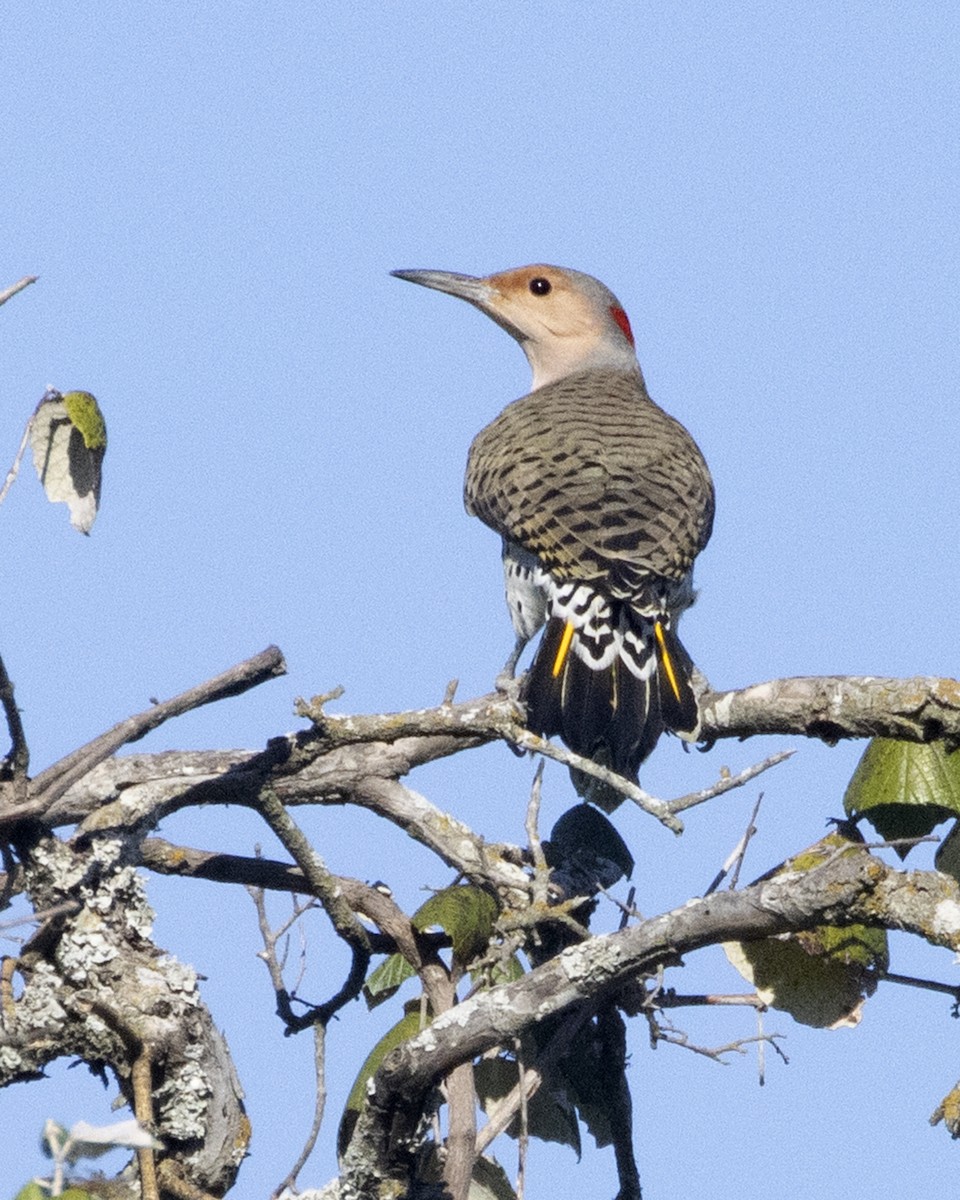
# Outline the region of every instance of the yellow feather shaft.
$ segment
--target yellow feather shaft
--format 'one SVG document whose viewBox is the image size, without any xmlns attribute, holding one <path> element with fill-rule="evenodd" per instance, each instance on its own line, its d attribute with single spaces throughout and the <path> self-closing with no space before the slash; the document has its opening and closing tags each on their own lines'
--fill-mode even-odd
<svg viewBox="0 0 960 1200">
<path fill-rule="evenodd" d="M 552 669 L 552 675 L 554 678 L 558 677 L 562 670 L 568 654 L 574 633 L 574 626 L 572 622 L 567 621 L 555 659 Z"/>
<path fill-rule="evenodd" d="M 655 634 L 661 653 L 661 660 L 670 686 L 677 700 L 680 701 L 680 691 L 675 672 L 667 649 L 665 637 L 661 623 L 657 621 L 654 626 Z"/>
</svg>

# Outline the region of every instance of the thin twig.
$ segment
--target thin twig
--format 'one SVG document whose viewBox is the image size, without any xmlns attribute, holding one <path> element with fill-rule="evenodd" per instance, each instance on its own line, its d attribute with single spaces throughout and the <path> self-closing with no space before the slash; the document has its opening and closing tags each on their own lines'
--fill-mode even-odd
<svg viewBox="0 0 960 1200">
<path fill-rule="evenodd" d="M 537 1055 L 537 1066 L 524 1069 L 524 1090 L 528 1101 L 540 1087 L 544 1076 L 567 1051 L 576 1035 L 591 1017 L 591 1008 L 587 1004 L 575 1008 L 564 1018 L 546 1045 L 541 1047 Z M 506 1129 L 519 1111 L 521 1102 L 519 1080 L 517 1085 L 505 1096 L 490 1105 L 487 1114 L 487 1122 L 477 1134 L 476 1149 L 478 1154 L 482 1154 L 494 1139 Z"/>
<path fill-rule="evenodd" d="M 874 977 L 884 982 L 889 982 L 924 990 L 928 990 L 951 996 L 956 1003 L 960 1004 L 960 985 L 944 983 L 900 974 L 886 971 L 876 971 Z"/>
<path fill-rule="evenodd" d="M 509 739 L 518 747 L 544 756 L 580 771 L 602 781 L 676 833 L 683 833 L 683 824 L 672 814 L 671 805 L 651 795 L 635 784 L 609 769 L 581 755 L 552 743 L 543 738 L 517 726 Z"/>
<path fill-rule="evenodd" d="M 268 680 L 286 674 L 286 665 L 278 647 L 270 646 L 259 654 L 196 686 L 167 701 L 158 704 L 121 722 L 49 767 L 32 781 L 29 804 L 13 813 L 4 813 L 0 819 L 7 820 L 38 814 L 66 792 L 70 786 L 112 755 L 122 746 L 140 739 L 166 721 L 207 704 L 240 694 Z"/>
<path fill-rule="evenodd" d="M 338 936 L 348 944 L 352 952 L 352 963 L 346 981 L 334 996 L 307 1015 L 293 1019 L 294 1025 L 302 1029 L 317 1021 L 325 1023 L 341 1008 L 360 993 L 371 955 L 369 937 L 337 885 L 336 880 L 276 795 L 270 789 L 264 789 L 259 798 L 257 809 L 304 874 L 313 892 L 319 899 Z"/>
<path fill-rule="evenodd" d="M 934 834 L 905 838 L 898 838 L 872 842 L 866 842 L 861 843 L 862 848 L 868 850 L 892 848 L 912 848 L 917 845 L 924 843 L 939 844 L 942 840 L 941 836 Z"/>
<path fill-rule="evenodd" d="M 518 1166 L 515 1193 L 518 1200 L 524 1200 L 524 1193 L 529 1142 L 528 1094 L 525 1085 L 525 1073 L 520 1043 L 518 1039 L 515 1043 L 517 1057 L 518 1079 L 517 1088 L 519 1105 L 520 1127 L 518 1142 Z"/>
<path fill-rule="evenodd" d="M 289 999 L 290 991 L 286 988 L 283 976 L 283 965 L 277 957 L 277 944 L 304 913 L 315 907 L 313 902 L 301 905 L 294 901 L 292 915 L 276 929 L 271 927 L 266 910 L 263 888 L 247 886 L 246 890 L 253 900 L 257 912 L 258 924 L 265 949 L 256 955 L 266 964 L 278 1001 L 278 1014 L 284 1019 L 284 1013 L 279 1011 L 281 993 Z"/>
<path fill-rule="evenodd" d="M 30 913 L 18 918 L 13 918 L 0 922 L 0 931 L 4 931 L 21 925 L 39 922 L 61 915 L 72 915 L 80 911 L 83 906 L 80 900 L 70 900 L 49 908 Z"/>
<path fill-rule="evenodd" d="M 544 856 L 538 828 L 539 815 L 541 799 L 541 789 L 544 765 L 541 760 L 535 771 L 525 819 L 525 829 L 528 839 L 535 866 L 540 870 L 547 870 L 547 864 Z"/>
<path fill-rule="evenodd" d="M 29 765 L 29 751 L 19 710 L 16 703 L 13 684 L 9 677 L 2 657 L 0 657 L 0 704 L 3 708 L 11 741 L 9 760 L 13 772 L 14 784 L 18 791 L 25 790 Z"/>
<path fill-rule="evenodd" d="M 37 281 L 38 276 L 29 275 L 22 278 L 15 283 L 0 291 L 0 305 L 4 304 L 15 295 Z"/>
<path fill-rule="evenodd" d="M 733 867 L 733 873 L 730 885 L 731 890 L 735 890 L 747 848 L 751 839 L 757 831 L 755 823 L 763 795 L 762 791 L 758 797 L 743 835 L 738 842 L 705 892 L 706 895 L 713 894 Z"/>
<path fill-rule="evenodd" d="M 271 1200 L 276 1200 L 285 1189 L 294 1190 L 298 1176 L 314 1149 L 322 1125 L 326 1099 L 325 1072 L 325 1025 L 319 1022 L 314 1024 L 314 1041 L 315 1103 L 312 1125 L 300 1154 L 288 1173 L 272 1192 Z"/>
<path fill-rule="evenodd" d="M 735 890 L 739 882 L 739 878 L 749 843 L 757 831 L 756 823 L 760 807 L 765 794 L 761 791 L 758 795 L 748 823 L 748 827 L 742 840 L 742 849 L 738 854 L 734 871 L 730 883 L 730 889 Z"/>
<path fill-rule="evenodd" d="M 674 800 L 666 802 L 665 806 L 670 813 L 679 813 L 742 786 L 764 772 L 793 756 L 795 750 L 784 750 L 770 756 L 759 763 L 747 768 L 736 775 L 723 777 L 716 783 L 705 789 L 691 793 Z"/>
<path fill-rule="evenodd" d="M 524 1067 L 518 1058 L 518 1083 L 504 1096 L 496 1100 L 491 1100 L 485 1105 L 487 1121 L 477 1133 L 476 1148 L 478 1154 L 482 1154 L 490 1143 L 508 1127 L 521 1109 L 521 1088 L 527 1102 L 533 1097 L 542 1085 L 544 1064 L 540 1062 L 537 1067 Z"/>
<path fill-rule="evenodd" d="M 622 930 L 628 923 L 631 916 L 635 915 L 639 919 L 643 918 L 635 906 L 636 892 L 637 890 L 635 885 L 631 884 L 629 888 L 625 902 L 620 906 L 621 914 L 618 928 Z M 611 898 L 607 889 L 603 889 L 605 895 L 609 898 Z"/>
<path fill-rule="evenodd" d="M 546 904 L 548 900 L 549 870 L 543 850 L 538 828 L 541 797 L 541 789 L 544 765 L 541 759 L 535 771 L 525 821 L 525 828 L 534 864 L 533 897 L 534 903 Z"/>
<path fill-rule="evenodd" d="M 160 1163 L 158 1169 L 158 1177 L 163 1186 L 164 1192 L 168 1192 L 179 1200 L 219 1200 L 219 1198 L 199 1188 L 183 1177 L 181 1165 L 171 1158 L 164 1158 Z"/>
<path fill-rule="evenodd" d="M 18 475 L 22 460 L 28 444 L 36 413 L 32 413 L 27 422 L 13 462 L 0 489 L 0 503 L 1 505 Z"/>
<path fill-rule="evenodd" d="M 145 1043 L 131 1067 L 131 1082 L 133 1093 L 135 1114 L 140 1125 L 150 1133 L 154 1132 L 151 1053 Z M 142 1200 L 159 1200 L 160 1195 L 157 1177 L 155 1153 L 152 1145 L 137 1149 L 137 1154 Z"/>
<path fill-rule="evenodd" d="M 658 993 L 656 998 L 655 1007 L 664 1009 L 669 1008 L 706 1006 L 742 1006 L 758 1009 L 765 1009 L 770 1006 L 755 993 L 737 994 L 679 994 L 672 991 Z"/>
<path fill-rule="evenodd" d="M 726 1065 L 723 1055 L 734 1054 L 746 1055 L 746 1047 L 761 1041 L 776 1047 L 776 1039 L 784 1037 L 779 1034 L 765 1034 L 737 1039 L 725 1045 L 717 1047 L 706 1047 L 690 1042 L 688 1034 L 669 1026 L 658 1026 L 658 1040 L 677 1046 Z"/>
</svg>

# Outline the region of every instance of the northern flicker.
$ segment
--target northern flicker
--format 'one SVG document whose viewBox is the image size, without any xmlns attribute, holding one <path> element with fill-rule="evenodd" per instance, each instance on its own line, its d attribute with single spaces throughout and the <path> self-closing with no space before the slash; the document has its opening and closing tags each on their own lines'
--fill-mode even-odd
<svg viewBox="0 0 960 1200">
<path fill-rule="evenodd" d="M 638 768 L 665 729 L 695 741 L 700 725 L 698 702 L 691 684 L 692 662 L 676 635 L 679 616 L 693 602 L 692 567 L 711 534 L 714 509 L 713 484 L 702 454 L 686 429 L 649 399 L 627 315 L 612 291 L 588 274 L 546 265 L 533 265 L 482 277 L 430 270 L 395 271 L 400 278 L 462 298 L 483 311 L 520 343 L 533 370 L 532 391 L 509 405 L 477 435 L 470 448 L 465 481 L 465 507 L 501 535 L 507 600 L 517 640 L 506 670 L 512 675 L 525 643 L 545 624 L 546 630 L 521 689 L 530 730 L 547 736 L 558 734 L 569 748 L 636 782 Z M 581 793 L 609 808 L 618 801 L 606 787 L 575 771 L 573 779 Z"/>
</svg>

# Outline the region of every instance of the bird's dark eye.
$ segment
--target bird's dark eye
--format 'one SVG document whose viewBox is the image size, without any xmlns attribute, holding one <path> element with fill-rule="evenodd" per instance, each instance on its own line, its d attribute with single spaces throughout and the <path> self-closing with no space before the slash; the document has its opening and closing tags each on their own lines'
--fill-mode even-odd
<svg viewBox="0 0 960 1200">
<path fill-rule="evenodd" d="M 543 296 L 548 294 L 552 289 L 551 283 L 545 277 L 534 277 L 529 284 L 529 289 L 531 293 L 537 296 Z"/>
</svg>

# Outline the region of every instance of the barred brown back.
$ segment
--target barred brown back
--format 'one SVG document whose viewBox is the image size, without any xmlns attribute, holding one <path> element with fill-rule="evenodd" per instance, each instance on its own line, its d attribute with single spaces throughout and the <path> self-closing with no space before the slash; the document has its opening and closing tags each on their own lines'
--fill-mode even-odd
<svg viewBox="0 0 960 1200">
<path fill-rule="evenodd" d="M 597 582 L 610 595 L 646 605 L 653 589 L 681 584 L 710 536 L 714 511 L 713 485 L 702 455 L 686 429 L 649 399 L 640 374 L 594 371 L 567 376 L 512 403 L 474 439 L 469 455 L 465 485 L 466 508 L 508 539 L 534 554 L 546 570 L 561 579 Z"/>
<path fill-rule="evenodd" d="M 518 583 L 522 581 L 524 614 L 530 613 L 530 586 L 544 595 L 542 604 L 531 606 L 538 620 L 547 619 L 547 630 L 523 687 L 530 728 L 545 735 L 559 734 L 571 749 L 632 779 L 665 727 L 692 738 L 699 732 L 699 711 L 690 680 L 693 665 L 676 634 L 676 620 L 693 599 L 691 566 L 710 536 L 714 511 L 713 485 L 701 452 L 685 429 L 649 399 L 640 372 L 595 370 L 569 375 L 512 403 L 473 440 L 465 482 L 465 506 L 504 537 L 508 600 L 520 640 L 532 635 L 528 615 L 521 615 Z M 579 791 L 606 807 L 614 807 L 617 795 L 578 772 L 573 775 Z"/>
</svg>

